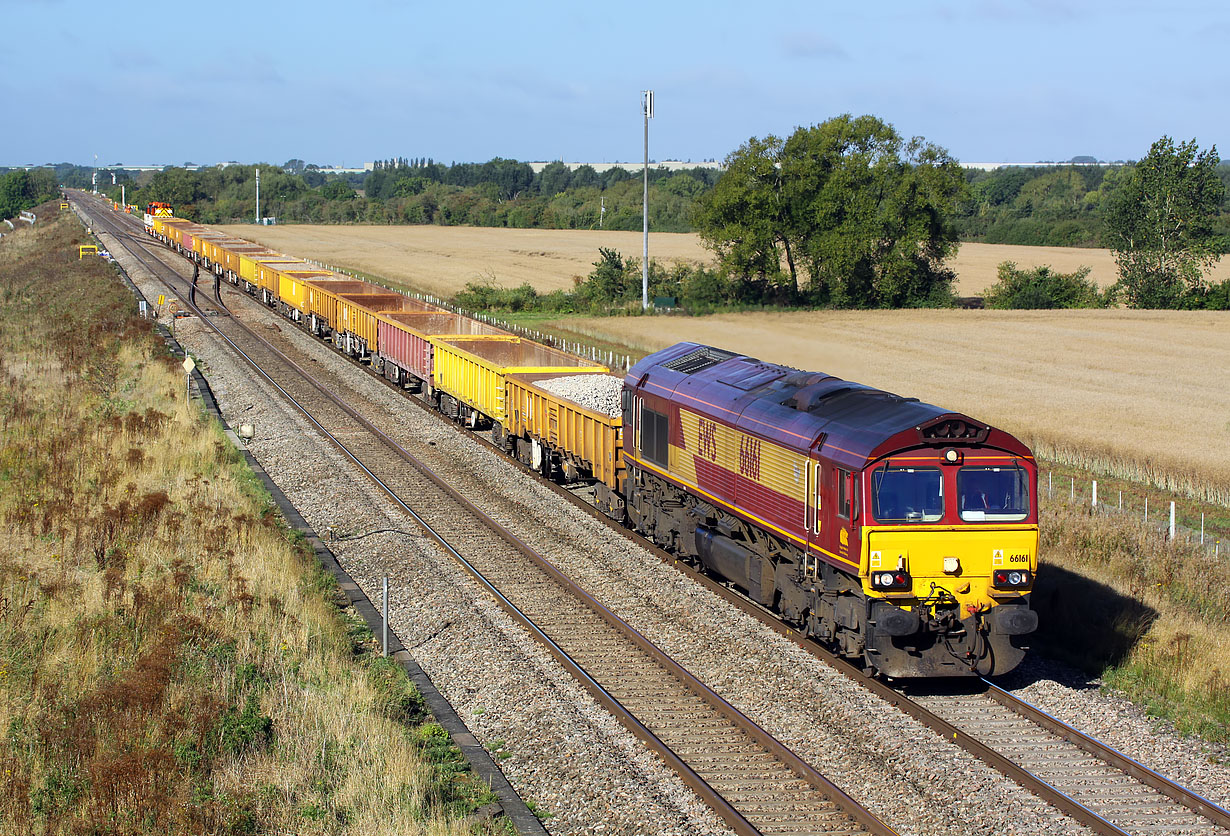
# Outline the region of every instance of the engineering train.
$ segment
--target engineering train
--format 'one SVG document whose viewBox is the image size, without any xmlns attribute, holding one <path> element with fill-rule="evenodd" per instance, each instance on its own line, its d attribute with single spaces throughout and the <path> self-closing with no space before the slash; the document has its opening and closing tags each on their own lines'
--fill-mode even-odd
<svg viewBox="0 0 1230 836">
<path fill-rule="evenodd" d="M 614 381 L 607 367 L 431 304 L 173 217 L 170 206 L 157 205 L 144 216 L 149 234 L 280 313 L 470 429 L 488 429 L 496 446 L 546 477 L 565 483 L 587 483 L 594 506 L 681 558 L 718 576 L 779 617 L 872 672 L 892 678 L 1000 675 L 1018 666 L 1039 620 L 1028 604 L 1038 561 L 1037 466 L 1029 449 L 1011 434 L 965 415 L 824 374 L 768 363 L 724 349 L 684 342 L 647 356 Z M 561 392 L 553 383 L 580 375 L 582 384 L 619 389 L 616 407 L 606 411 Z"/>
</svg>

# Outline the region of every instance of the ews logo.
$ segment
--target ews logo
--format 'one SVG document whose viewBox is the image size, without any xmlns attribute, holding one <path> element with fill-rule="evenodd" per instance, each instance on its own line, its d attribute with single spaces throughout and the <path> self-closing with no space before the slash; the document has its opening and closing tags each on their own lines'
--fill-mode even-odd
<svg viewBox="0 0 1230 836">
<path fill-rule="evenodd" d="M 716 426 L 714 422 L 701 418 L 698 422 L 698 436 L 699 444 L 698 455 L 711 461 L 716 461 L 717 455 Z"/>
<path fill-rule="evenodd" d="M 759 481 L 760 475 L 761 451 L 761 440 L 743 434 L 740 441 L 739 462 L 739 474 L 755 481 Z"/>
</svg>

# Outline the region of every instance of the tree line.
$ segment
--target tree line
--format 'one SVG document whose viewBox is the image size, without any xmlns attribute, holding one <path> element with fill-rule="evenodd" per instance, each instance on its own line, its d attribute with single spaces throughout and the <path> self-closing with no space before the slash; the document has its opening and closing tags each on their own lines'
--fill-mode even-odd
<svg viewBox="0 0 1230 836">
<path fill-rule="evenodd" d="M 703 167 L 681 172 L 650 170 L 650 228 L 661 231 L 696 231 L 717 257 L 717 269 L 650 264 L 651 281 L 658 293 L 694 307 L 757 305 L 878 308 L 955 305 L 953 272 L 945 265 L 961 241 L 1104 245 L 1115 251 L 1121 280 L 1109 293 L 1096 290 L 1083 274 L 1025 271 L 1006 265 L 985 303 L 1006 307 L 1128 304 L 1137 307 L 1221 308 L 1228 288 L 1210 286 L 1204 276 L 1230 242 L 1225 201 L 1229 171 L 1212 150 L 1162 137 L 1138 163 L 1109 168 L 1088 165 L 978 172 L 963 169 L 947 150 L 920 137 L 906 138 L 878 117 L 843 115 L 780 137 L 751 138 L 727 157 L 722 171 Z M 262 214 L 300 222 L 422 223 L 516 227 L 633 229 L 641 227 L 641 180 L 623 169 L 570 168 L 556 161 L 536 173 L 528 164 L 499 157 L 484 163 L 439 163 L 428 158 L 393 158 L 364 174 L 336 175 L 294 159 L 281 167 L 260 166 Z M 210 224 L 253 217 L 256 167 L 233 165 L 193 171 L 173 167 L 138 179 L 129 202 L 167 201 L 183 216 Z M 639 282 L 631 282 L 633 260 L 602 252 L 593 272 L 565 299 L 533 298 L 521 291 L 509 304 L 619 310 L 639 299 Z M 466 291 L 496 302 L 497 288 L 475 286 Z"/>
<path fill-rule="evenodd" d="M 961 210 L 979 189 L 945 150 L 920 138 L 906 139 L 876 117 L 843 115 L 815 126 L 798 128 L 789 138 L 753 138 L 726 158 L 726 174 L 700 199 L 694 217 L 698 232 L 727 272 L 768 287 L 785 303 L 813 306 L 888 308 L 953 304 L 953 273 L 944 265 L 959 243 Z M 1022 274 L 1012 265 L 1001 266 L 1000 280 L 988 294 L 989 304 L 1007 307 L 1105 306 L 1119 302 L 1139 308 L 1225 309 L 1230 281 L 1212 287 L 1205 277 L 1227 245 L 1217 225 L 1227 196 L 1215 147 L 1201 151 L 1195 140 L 1177 143 L 1165 136 L 1153 144 L 1145 158 L 1101 178 L 1101 239 L 1115 254 L 1120 280 L 1105 293 L 1088 283 L 1086 271 L 1066 276 L 1042 269 Z M 1079 171 L 1060 171 L 1049 181 L 1073 184 L 1081 179 Z M 1006 181 L 986 178 L 983 194 Z"/>
<path fill-rule="evenodd" d="M 723 177 L 696 198 L 692 223 L 717 258 L 717 269 L 693 265 L 650 265 L 650 294 L 674 297 L 692 310 L 749 305 L 800 307 L 887 308 L 955 305 L 954 274 L 945 263 L 959 245 L 960 207 L 970 204 L 972 188 L 964 171 L 946 150 L 921 138 L 905 139 L 890 125 L 875 117 L 843 115 L 818 125 L 799 128 L 787 138 L 752 138 L 727 157 Z M 1088 279 L 1088 267 L 1066 275 L 1044 266 L 1025 271 L 1006 261 L 982 302 L 998 308 L 1104 307 L 1119 303 L 1142 308 L 1230 309 L 1230 281 L 1212 286 L 1205 278 L 1225 243 L 1215 224 L 1226 197 L 1215 147 L 1201 152 L 1194 141 L 1177 143 L 1163 136 L 1140 162 L 1115 172 L 1115 187 L 1104 195 L 1102 234 L 1115 254 L 1121 278 L 1105 291 Z M 457 301 L 469 307 L 603 312 L 636 311 L 640 293 L 639 263 L 603 249 L 593 271 L 571 291 L 538 296 L 529 285 L 510 290 L 479 284 L 470 285 Z"/>
<path fill-rule="evenodd" d="M 498 158 L 484 163 L 441 164 L 428 159 L 379 161 L 370 173 L 347 175 L 331 174 L 294 159 L 281 166 L 260 166 L 261 215 L 285 222 L 471 225 L 522 228 L 598 229 L 635 230 L 642 226 L 642 181 L 639 175 L 615 166 L 599 174 L 591 165 L 574 169 L 555 161 L 536 173 L 527 163 Z M 192 171 L 174 167 L 137 177 L 135 182 L 122 171 L 115 187 L 107 179 L 99 187 L 118 200 L 120 184 L 126 184 L 129 203 L 169 202 L 178 215 L 204 223 L 240 222 L 256 218 L 256 166 L 230 165 Z M 657 231 L 690 232 L 693 199 L 714 184 L 721 173 L 717 169 L 701 167 L 682 171 L 650 170 L 650 224 Z"/>
<path fill-rule="evenodd" d="M 1000 244 L 1089 247 L 1111 247 L 1112 243 L 1106 226 L 1107 216 L 1116 191 L 1130 179 L 1135 163 L 1110 166 L 1082 164 L 1061 166 L 1003 168 L 992 171 L 967 170 L 968 198 L 958 207 L 956 223 L 961 240 Z M 1213 208 L 1212 222 L 1221 252 L 1230 252 L 1230 206 L 1223 202 Z M 1230 166 L 1215 161 L 1215 175 L 1225 189 L 1230 186 Z"/>
</svg>

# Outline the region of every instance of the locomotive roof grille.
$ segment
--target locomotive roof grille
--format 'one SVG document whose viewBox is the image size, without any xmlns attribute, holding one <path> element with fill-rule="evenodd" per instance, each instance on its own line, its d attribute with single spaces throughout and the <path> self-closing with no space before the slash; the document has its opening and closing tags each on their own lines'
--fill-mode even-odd
<svg viewBox="0 0 1230 836">
<path fill-rule="evenodd" d="M 662 364 L 662 367 L 685 374 L 691 375 L 709 368 L 740 355 L 727 351 L 706 346 L 701 346 L 692 351 Z"/>
</svg>

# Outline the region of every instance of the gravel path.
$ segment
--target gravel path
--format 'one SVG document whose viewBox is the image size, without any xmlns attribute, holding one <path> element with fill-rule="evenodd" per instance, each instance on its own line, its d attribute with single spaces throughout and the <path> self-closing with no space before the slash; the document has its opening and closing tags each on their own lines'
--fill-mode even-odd
<svg viewBox="0 0 1230 836">
<path fill-rule="evenodd" d="M 287 323 L 237 301 L 228 303 L 247 319 L 264 316 L 277 340 L 302 346 L 323 378 L 344 377 L 382 412 L 373 420 L 419 456 L 460 480 L 479 480 L 488 510 L 677 659 L 904 834 L 1030 833 L 1071 834 L 1086 832 L 962 751 L 871 696 L 785 639 L 745 616 L 530 480 L 515 467 L 414 407 Z M 556 815 L 546 823 L 554 833 L 722 833 L 722 825 L 671 775 L 583 693 L 557 666 L 421 536 L 376 535 L 334 545 L 340 559 L 375 600 L 383 570 L 393 576 L 392 626 L 483 742 L 507 754 L 501 764 L 521 793 Z M 354 534 L 407 525 L 298 420 L 254 388 L 249 373 L 230 362 L 194 320 L 177 322 L 178 338 L 208 365 L 205 371 L 231 424 L 255 420 L 254 453 L 318 530 Z M 1021 673 L 1021 694 L 1094 734 L 1104 734 L 1089 723 L 1106 724 L 1118 737 L 1106 736 L 1124 752 L 1225 804 L 1230 770 L 1209 760 L 1210 752 L 1164 731 L 1125 701 L 1080 687 L 1055 668 L 1033 662 Z"/>
</svg>

